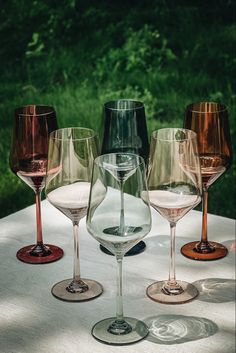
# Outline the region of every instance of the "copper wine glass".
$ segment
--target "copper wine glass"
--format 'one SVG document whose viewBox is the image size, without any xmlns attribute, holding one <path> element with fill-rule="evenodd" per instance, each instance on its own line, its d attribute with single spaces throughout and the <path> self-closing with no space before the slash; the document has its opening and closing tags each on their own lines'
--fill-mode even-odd
<svg viewBox="0 0 236 353">
<path fill-rule="evenodd" d="M 145 113 L 145 107 L 142 102 L 130 99 L 119 99 L 104 103 L 104 130 L 101 154 L 114 153 L 133 153 L 143 157 L 146 164 L 149 153 L 149 145 L 148 136 Z M 140 241 L 127 252 L 124 256 L 130 256 L 138 254 L 144 251 L 146 247 L 145 241 Z M 107 254 L 112 255 L 112 253 L 102 245 L 100 245 L 101 250 Z"/>
<path fill-rule="evenodd" d="M 16 255 L 18 259 L 24 262 L 34 264 L 39 264 L 52 262 L 60 259 L 63 255 L 63 250 L 55 245 L 43 244 L 40 202 L 41 204 L 41 193 L 45 185 L 46 170 L 47 166 L 48 145 L 49 135 L 53 130 L 57 129 L 56 113 L 53 107 L 41 105 L 28 105 L 16 109 L 14 123 L 11 149 L 10 156 L 10 166 L 13 172 L 30 187 L 34 190 L 36 197 L 36 210 L 37 232 L 36 245 L 29 245 L 22 248 L 18 251 Z"/>
<path fill-rule="evenodd" d="M 202 211 L 202 231 L 201 240 L 188 243 L 182 247 L 181 251 L 183 255 L 191 259 L 206 261 L 219 259 L 225 257 L 227 253 L 227 248 L 221 244 L 216 242 L 208 241 L 207 230 L 208 195 L 208 188 L 231 166 L 232 160 L 232 153 L 228 115 L 226 105 L 212 102 L 202 102 L 200 103 L 194 103 L 187 106 L 184 124 L 184 127 L 192 130 L 197 133 L 199 153 L 200 157 L 203 190 Z"/>
</svg>

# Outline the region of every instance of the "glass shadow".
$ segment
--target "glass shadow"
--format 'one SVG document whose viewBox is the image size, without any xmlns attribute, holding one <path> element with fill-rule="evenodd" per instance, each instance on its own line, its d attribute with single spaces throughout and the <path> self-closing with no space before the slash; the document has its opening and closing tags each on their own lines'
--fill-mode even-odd
<svg viewBox="0 0 236 353">
<path fill-rule="evenodd" d="M 235 300 L 236 293 L 235 295 L 236 282 L 234 279 L 214 278 L 206 278 L 208 279 L 203 279 L 193 282 L 193 283 L 199 291 L 199 295 L 197 299 L 198 300 L 206 302 L 217 303 L 223 303 L 232 301 L 236 301 Z"/>
<path fill-rule="evenodd" d="M 147 340 L 157 344 L 170 345 L 177 344 L 181 344 L 185 342 L 195 341 L 201 339 L 206 338 L 215 334 L 218 330 L 218 326 L 214 322 L 210 320 L 205 318 L 192 316 L 174 315 L 160 315 L 148 318 L 144 321 L 149 328 L 149 334 Z"/>
</svg>

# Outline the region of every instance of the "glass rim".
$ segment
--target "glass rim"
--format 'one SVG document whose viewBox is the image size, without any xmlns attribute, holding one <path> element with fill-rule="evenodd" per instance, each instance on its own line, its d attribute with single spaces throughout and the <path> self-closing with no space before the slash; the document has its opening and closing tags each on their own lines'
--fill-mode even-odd
<svg viewBox="0 0 236 353">
<path fill-rule="evenodd" d="M 209 113 L 210 114 L 214 114 L 226 111 L 228 110 L 226 105 L 225 104 L 211 101 L 204 101 L 200 102 L 195 102 L 190 104 L 186 106 L 186 111 L 189 111 L 194 113 L 203 114 Z M 200 111 L 193 108 L 195 106 L 203 104 L 202 105 L 206 104 L 213 105 L 220 107 L 215 111 L 211 111 L 203 110 L 205 111 Z"/>
<path fill-rule="evenodd" d="M 162 129 L 158 129 L 152 132 L 151 137 L 152 138 L 156 140 L 164 141 L 168 142 L 172 141 L 177 142 L 181 142 L 189 140 L 197 139 L 197 133 L 192 130 L 183 128 L 160 128 Z M 158 136 L 157 132 L 162 131 L 168 131 L 166 130 L 179 131 L 188 132 L 189 136 L 188 138 L 181 138 L 177 140 L 178 139 L 168 138 L 164 138 L 158 137 Z"/>
<path fill-rule="evenodd" d="M 136 161 L 138 161 L 137 165 L 134 167 L 137 168 L 139 166 L 144 165 L 145 168 L 145 162 L 143 157 L 139 155 L 134 153 L 129 153 L 117 152 L 115 153 L 108 153 L 97 156 L 94 160 L 94 164 L 95 164 L 99 167 L 103 167 L 102 162 L 100 160 L 108 156 L 116 156 L 120 155 L 125 156 L 132 156 L 136 158 Z M 106 169 L 105 167 L 104 169 Z M 116 169 L 117 171 L 117 168 Z"/>
<path fill-rule="evenodd" d="M 107 109 L 117 111 L 125 110 L 127 111 L 136 110 L 144 108 L 144 103 L 140 101 L 133 99 L 119 99 L 115 100 L 111 100 L 107 102 L 104 103 L 104 108 Z M 122 102 L 126 101 L 127 102 L 131 102 L 140 104 L 140 106 L 138 106 L 131 108 L 119 108 L 109 107 L 108 105 L 115 102 L 119 102 L 118 101 Z"/>
<path fill-rule="evenodd" d="M 65 127 L 67 128 L 63 128 L 57 129 L 53 131 L 49 134 L 49 138 L 55 140 L 65 141 L 68 140 L 78 141 L 87 140 L 91 139 L 95 137 L 98 137 L 98 133 L 94 130 L 89 128 L 79 127 Z M 65 138 L 54 136 L 56 133 L 65 131 L 69 131 L 70 130 L 75 130 L 91 131 L 92 133 L 90 136 L 78 138 L 74 137 L 76 138 L 71 137 L 70 139 L 69 137 Z"/>
<path fill-rule="evenodd" d="M 28 117 L 37 117 L 49 115 L 56 112 L 53 106 L 40 104 L 27 104 L 29 105 L 25 105 L 15 108 L 15 114 L 19 116 Z M 44 108 L 48 108 L 48 111 L 43 113 L 24 113 L 20 111 L 24 109 L 29 107 L 35 107 Z"/>
</svg>

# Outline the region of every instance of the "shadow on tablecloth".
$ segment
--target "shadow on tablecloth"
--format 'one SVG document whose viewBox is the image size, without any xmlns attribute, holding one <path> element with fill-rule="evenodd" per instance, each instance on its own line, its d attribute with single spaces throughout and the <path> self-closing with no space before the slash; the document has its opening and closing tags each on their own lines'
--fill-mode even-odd
<svg viewBox="0 0 236 353">
<path fill-rule="evenodd" d="M 157 315 L 159 316 L 150 317 L 142 321 L 148 325 L 150 333 L 146 339 L 154 343 L 166 345 L 181 344 L 185 342 L 195 341 L 201 339 L 206 338 L 215 334 L 218 330 L 218 326 L 214 322 L 210 320 L 205 318 L 192 316 L 174 315 Z"/>
<path fill-rule="evenodd" d="M 221 303 L 230 302 L 235 300 L 235 290 L 236 282 L 234 279 L 214 278 L 208 278 L 206 279 L 201 279 L 194 282 L 192 284 L 196 286 L 199 292 L 199 297 L 198 295 L 197 300 L 214 303 Z"/>
</svg>

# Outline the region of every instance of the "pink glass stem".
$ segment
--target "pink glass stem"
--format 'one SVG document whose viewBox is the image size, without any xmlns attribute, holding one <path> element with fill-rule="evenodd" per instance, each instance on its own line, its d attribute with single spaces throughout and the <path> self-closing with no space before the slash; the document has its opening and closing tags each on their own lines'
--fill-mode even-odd
<svg viewBox="0 0 236 353">
<path fill-rule="evenodd" d="M 41 213 L 41 192 L 40 190 L 36 190 L 36 215 L 37 233 L 37 245 L 39 245 L 43 244 L 42 228 Z"/>
<path fill-rule="evenodd" d="M 74 221 L 73 224 L 74 248 L 74 259 L 73 274 L 73 278 L 72 280 L 66 288 L 67 291 L 73 293 L 82 293 L 88 291 L 89 289 L 88 285 L 81 279 L 80 272 L 79 248 L 79 234 L 78 230 L 79 224 L 77 221 Z"/>
<path fill-rule="evenodd" d="M 176 223 L 172 222 L 170 224 L 171 237 L 170 242 L 170 258 L 169 277 L 168 284 L 171 285 L 176 285 L 176 281 L 175 264 L 175 237 L 176 227 Z"/>
<path fill-rule="evenodd" d="M 180 284 L 176 281 L 175 262 L 175 243 L 176 223 L 174 222 L 170 222 L 170 258 L 169 273 L 169 277 L 168 281 L 166 281 L 162 288 L 162 292 L 164 292 L 164 294 L 171 295 L 177 295 L 183 293 L 184 291 Z"/>
</svg>

